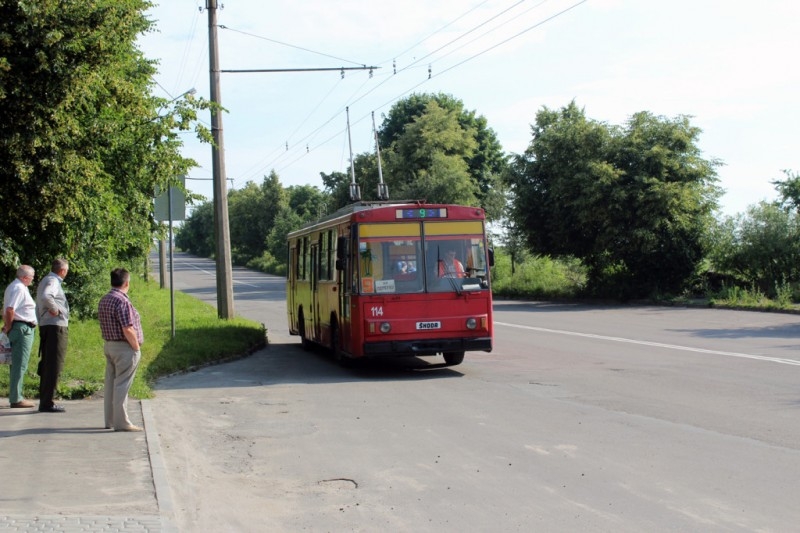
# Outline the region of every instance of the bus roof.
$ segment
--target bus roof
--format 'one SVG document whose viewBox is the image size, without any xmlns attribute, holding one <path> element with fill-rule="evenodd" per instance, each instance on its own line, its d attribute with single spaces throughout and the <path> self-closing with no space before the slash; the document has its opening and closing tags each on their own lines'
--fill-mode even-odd
<svg viewBox="0 0 800 533">
<path fill-rule="evenodd" d="M 410 221 L 415 220 L 455 219 L 464 220 L 482 220 L 486 217 L 483 208 L 448 204 L 430 204 L 417 200 L 402 200 L 400 201 L 378 201 L 370 202 L 364 201 L 353 203 L 341 208 L 335 212 L 308 223 L 289 233 L 287 237 L 293 237 L 311 230 L 318 226 L 325 227 L 336 225 L 349 219 L 354 222 L 392 222 L 402 220 Z"/>
</svg>

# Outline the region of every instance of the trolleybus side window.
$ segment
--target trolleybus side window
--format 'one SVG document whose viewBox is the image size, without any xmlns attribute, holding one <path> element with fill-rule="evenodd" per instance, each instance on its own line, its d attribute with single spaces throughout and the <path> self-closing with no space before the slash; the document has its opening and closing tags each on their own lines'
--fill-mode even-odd
<svg viewBox="0 0 800 533">
<path fill-rule="evenodd" d="M 328 274 L 326 279 L 331 280 L 335 280 L 336 278 L 334 266 L 334 230 L 329 230 L 326 232 L 327 246 L 325 247 L 326 251 L 326 255 L 325 259 L 327 264 L 326 267 Z"/>
<path fill-rule="evenodd" d="M 311 261 L 311 254 L 310 237 L 307 236 L 303 238 L 303 279 L 309 282 L 312 278 L 311 273 L 313 267 Z"/>
<path fill-rule="evenodd" d="M 329 261 L 329 245 L 328 232 L 324 232 L 320 234 L 319 241 L 320 242 L 319 249 L 320 258 L 319 259 L 320 265 L 319 272 L 319 280 L 330 280 Z"/>
<path fill-rule="evenodd" d="M 288 275 L 292 280 L 297 280 L 298 276 L 299 269 L 298 265 L 297 248 L 297 241 L 291 241 L 288 243 L 288 247 L 289 259 L 290 263 Z"/>
</svg>

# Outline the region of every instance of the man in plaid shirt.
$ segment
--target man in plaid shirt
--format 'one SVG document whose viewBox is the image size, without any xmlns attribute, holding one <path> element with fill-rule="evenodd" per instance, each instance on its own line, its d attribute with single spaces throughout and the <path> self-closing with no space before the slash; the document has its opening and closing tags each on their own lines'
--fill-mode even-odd
<svg viewBox="0 0 800 533">
<path fill-rule="evenodd" d="M 130 274 L 125 268 L 116 268 L 111 273 L 111 290 L 101 298 L 98 307 L 98 314 L 106 359 L 104 403 L 105 427 L 117 431 L 142 431 L 142 428 L 131 423 L 127 413 L 128 392 L 132 384 L 141 356 L 140 348 L 144 340 L 140 317 L 127 295 L 130 283 Z"/>
</svg>

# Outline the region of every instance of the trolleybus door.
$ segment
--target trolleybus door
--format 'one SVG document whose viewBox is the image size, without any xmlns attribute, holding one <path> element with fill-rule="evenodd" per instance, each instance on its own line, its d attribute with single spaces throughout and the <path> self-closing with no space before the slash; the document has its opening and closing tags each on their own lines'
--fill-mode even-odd
<svg viewBox="0 0 800 533">
<path fill-rule="evenodd" d="M 297 280 L 299 256 L 299 242 L 294 244 L 294 247 L 290 241 L 289 248 L 289 262 L 287 276 L 289 286 L 287 293 L 287 308 L 289 316 L 289 321 L 292 328 L 297 327 L 299 330 L 299 324 L 297 324 L 296 307 L 295 296 Z"/>
<path fill-rule="evenodd" d="M 314 340 L 320 341 L 320 315 L 318 289 L 319 263 L 319 247 L 317 242 L 310 242 L 311 269 L 310 274 L 311 301 L 314 333 Z"/>
<path fill-rule="evenodd" d="M 336 262 L 335 266 L 338 291 L 338 298 L 339 340 L 343 349 L 349 352 L 350 340 L 350 307 L 351 292 L 350 281 L 352 278 L 353 261 L 349 258 L 349 239 L 343 236 L 339 236 L 336 241 Z"/>
</svg>

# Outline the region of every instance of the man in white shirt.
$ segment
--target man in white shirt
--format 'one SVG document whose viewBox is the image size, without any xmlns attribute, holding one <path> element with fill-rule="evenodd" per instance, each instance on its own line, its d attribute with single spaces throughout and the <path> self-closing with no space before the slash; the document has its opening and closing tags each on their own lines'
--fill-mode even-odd
<svg viewBox="0 0 800 533">
<path fill-rule="evenodd" d="M 27 369 L 34 338 L 37 322 L 35 302 L 28 288 L 34 279 L 35 271 L 30 265 L 21 265 L 17 271 L 17 278 L 9 284 L 4 293 L 3 314 L 3 330 L 8 336 L 12 349 L 12 361 L 10 369 L 10 382 L 9 399 L 11 408 L 28 408 L 35 407 L 33 403 L 24 399 L 23 394 L 23 379 Z"/>
</svg>

